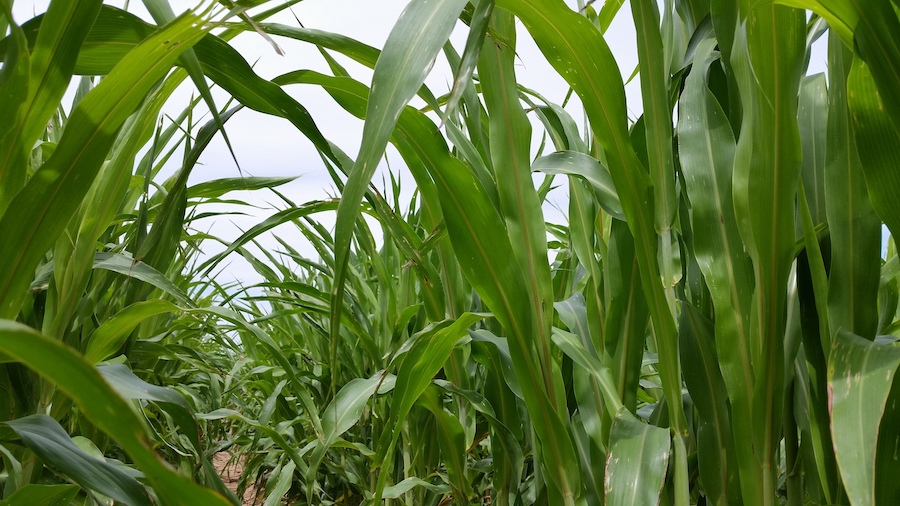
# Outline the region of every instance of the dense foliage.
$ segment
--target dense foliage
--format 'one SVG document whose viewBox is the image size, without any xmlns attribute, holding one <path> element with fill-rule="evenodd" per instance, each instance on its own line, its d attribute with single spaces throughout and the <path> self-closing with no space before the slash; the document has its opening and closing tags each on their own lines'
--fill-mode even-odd
<svg viewBox="0 0 900 506">
<path fill-rule="evenodd" d="M 900 359 L 900 263 L 891 235 L 900 231 L 895 199 L 900 185 L 900 4 L 891 0 L 632 0 L 643 114 L 633 122 L 626 111 L 623 80 L 603 35 L 624 2 L 571 6 L 560 0 L 412 0 L 380 51 L 342 35 L 265 21 L 300 0 L 208 2 L 177 17 L 166 0 L 144 0 L 155 25 L 97 0 L 52 0 L 46 13 L 14 22 L 10 0 L 0 2 L 0 306 L 0 504 L 240 504 L 210 462 L 220 450 L 244 467 L 240 484 L 267 504 L 660 504 L 900 504 L 900 386 L 894 386 Z M 200 155 L 244 107 L 282 118 L 313 142 L 341 198 L 295 204 L 277 189 L 291 178 L 229 178 L 188 185 Z M 273 80 L 264 80 L 228 41 L 245 31 L 318 45 L 332 73 L 292 68 Z M 322 135 L 310 113 L 284 89 L 297 86 L 323 89 L 347 112 L 366 121 L 355 161 Z M 516 82 L 516 24 L 521 24 L 580 101 L 554 104 Z M 197 219 L 219 216 L 236 189 L 278 195 L 280 211 L 228 242 L 195 227 Z M 390 142 L 417 185 L 411 202 L 401 202 L 398 179 L 379 189 L 370 182 Z M 264 281 L 251 286 L 222 282 L 215 273 L 240 254 Z M 438 97 L 422 83 L 440 53 L 457 76 L 449 93 Z M 569 192 L 566 224 L 546 224 L 542 210 L 548 192 L 561 184 Z M 198 96 L 178 117 L 161 114 L 177 87 L 190 79 Z M 828 74 L 807 75 L 811 46 L 827 37 Z M 371 83 L 357 81 L 333 56 L 340 54 L 375 70 Z M 290 227 L 315 246 L 317 257 L 307 258 L 281 233 Z M 447 42 L 457 25 L 469 33 L 463 48 Z M 218 108 L 210 86 L 234 97 L 227 108 Z M 252 248 L 265 235 L 276 237 L 280 249 Z M 176 174 L 165 180 L 161 169 L 180 157 Z M 337 212 L 333 231 L 318 216 Z M 575 107 L 584 112 L 584 126 L 569 114 Z"/>
</svg>

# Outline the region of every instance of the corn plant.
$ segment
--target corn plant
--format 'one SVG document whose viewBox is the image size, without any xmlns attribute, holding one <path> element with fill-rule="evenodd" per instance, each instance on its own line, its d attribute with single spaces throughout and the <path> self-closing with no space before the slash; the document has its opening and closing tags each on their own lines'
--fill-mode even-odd
<svg viewBox="0 0 900 506">
<path fill-rule="evenodd" d="M 210 453 L 224 449 L 245 466 L 241 487 L 255 486 L 268 505 L 284 499 L 301 504 L 892 504 L 900 500 L 896 393 L 898 292 L 897 223 L 892 207 L 900 159 L 900 21 L 896 4 L 885 0 L 631 1 L 641 96 L 638 119 L 628 116 L 621 70 L 604 35 L 615 17 L 628 17 L 620 2 L 568 5 L 560 0 L 411 0 L 381 50 L 342 35 L 264 21 L 286 3 L 250 15 L 260 2 L 234 2 L 176 16 L 165 1 L 145 1 L 157 26 L 98 1 L 52 2 L 47 13 L 17 26 L 7 0 L 0 0 L 5 27 L 0 150 L 0 236 L 0 282 L 3 499 L 14 505 L 37 501 L 202 504 L 236 502 L 209 466 Z M 282 117 L 312 141 L 340 196 L 333 200 L 294 203 L 277 189 L 287 178 L 229 178 L 189 187 L 188 178 L 205 147 L 243 107 Z M 212 256 L 200 254 L 215 238 L 194 228 L 202 208 L 235 188 L 274 191 L 282 208 Z M 243 30 L 317 45 L 331 72 L 315 72 L 302 63 L 270 81 L 260 78 L 228 41 Z M 362 144 L 354 160 L 329 140 L 287 89 L 322 88 L 349 114 L 365 120 Z M 531 37 L 580 103 L 555 103 L 516 80 L 516 38 Z M 371 184 L 388 143 L 394 145 L 416 185 L 412 202 L 400 202 L 400 180 Z M 200 96 L 170 125 L 156 124 L 172 89 L 190 77 Z M 215 274 L 237 254 L 263 279 L 253 286 L 217 283 Z M 455 73 L 451 88 L 439 96 L 423 84 L 436 57 L 446 58 Z M 546 223 L 547 193 L 557 184 L 567 189 L 566 223 Z M 306 258 L 275 227 L 293 227 L 313 245 L 318 258 Z M 335 58 L 336 53 L 374 69 L 371 84 L 356 80 Z M 809 73 L 811 48 L 827 41 L 827 75 Z M 172 179 L 153 184 L 157 171 L 182 146 L 183 160 Z M 72 109 L 59 108 L 72 76 L 84 76 Z M 235 107 L 218 109 L 206 79 L 233 97 Z M 455 26 L 468 32 L 463 48 L 448 42 Z M 316 220 L 322 212 L 338 213 L 333 232 Z M 193 114 L 201 102 L 211 115 L 200 129 Z M 141 481 L 116 466 L 122 461 L 144 473 Z"/>
</svg>

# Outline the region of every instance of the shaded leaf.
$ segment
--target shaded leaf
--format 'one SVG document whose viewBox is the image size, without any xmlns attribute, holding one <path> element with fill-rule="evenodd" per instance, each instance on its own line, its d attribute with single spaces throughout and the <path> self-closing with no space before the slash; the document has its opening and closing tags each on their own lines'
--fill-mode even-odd
<svg viewBox="0 0 900 506">
<path fill-rule="evenodd" d="M 151 505 L 149 496 L 137 480 L 117 467 L 103 460 L 98 459 L 83 452 L 56 421 L 45 415 L 34 415 L 5 422 L 19 437 L 23 443 L 46 463 L 57 469 L 83 487 L 97 492 L 129 505 Z"/>
</svg>

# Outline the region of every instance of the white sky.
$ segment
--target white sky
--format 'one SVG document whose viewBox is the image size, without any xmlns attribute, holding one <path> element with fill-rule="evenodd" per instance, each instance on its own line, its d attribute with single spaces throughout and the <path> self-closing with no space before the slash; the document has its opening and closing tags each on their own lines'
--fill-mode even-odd
<svg viewBox="0 0 900 506">
<path fill-rule="evenodd" d="M 278 189 L 296 203 L 329 197 L 337 193 L 313 145 L 287 121 L 244 109 L 225 125 L 243 172 L 258 176 L 302 176 L 297 180 Z M 394 23 L 407 3 L 403 0 L 305 0 L 268 21 L 296 25 L 295 16 L 307 27 L 346 35 L 378 48 L 382 47 Z M 313 45 L 282 38 L 276 39 L 287 55 L 279 56 L 257 33 L 249 32 L 234 39 L 233 44 L 261 77 L 270 78 L 289 71 L 308 69 L 329 73 L 326 63 Z M 314 86 L 296 86 L 287 87 L 288 92 L 309 110 L 324 135 L 354 158 L 360 143 L 363 123 L 346 113 L 323 91 Z M 523 85 L 536 90 L 553 102 L 562 103 L 568 88 L 543 57 L 524 28 L 519 23 L 517 76 Z M 278 210 L 285 207 L 271 191 L 231 193 L 229 198 L 239 198 L 262 207 L 249 216 L 227 216 L 194 224 L 229 241 L 277 210 L 267 203 L 278 203 Z M 624 79 L 628 78 L 637 64 L 635 34 L 629 5 L 626 1 L 606 35 L 606 40 L 615 56 Z M 191 184 L 212 179 L 237 176 L 238 172 L 220 136 L 207 149 L 192 174 Z M 437 97 L 449 92 L 452 75 L 446 61 L 440 58 L 425 82 Z M 239 279 L 246 283 L 254 283 L 260 279 L 244 260 L 234 255 L 221 280 Z M 15 0 L 14 17 L 20 23 L 45 10 L 49 0 Z M 292 225 L 283 225 L 274 231 L 303 254 L 315 258 L 315 252 Z M 563 223 L 566 219 L 553 206 L 565 209 L 567 200 L 563 188 L 551 193 L 544 211 L 548 221 Z M 340 55 L 331 53 L 354 77 L 368 85 L 372 71 Z M 629 114 L 634 119 L 641 114 L 639 83 L 636 78 L 626 89 Z M 184 108 L 193 93 L 191 85 L 185 85 L 181 93 L 176 93 L 167 110 L 174 116 Z M 147 20 L 151 20 L 141 1 L 118 0 L 107 3 L 129 9 Z M 460 54 L 464 45 L 467 27 L 459 22 L 451 40 Z M 405 170 L 399 170 L 403 188 L 401 199 L 408 202 L 414 182 Z M 198 0 L 169 0 L 174 12 L 179 13 L 198 4 Z M 824 44 L 819 44 L 810 66 L 824 71 Z M 396 173 L 403 162 L 390 147 L 387 159 Z M 581 125 L 580 104 L 575 99 L 566 108 Z M 274 239 L 267 237 L 260 240 L 271 252 L 282 249 Z M 334 216 L 319 215 L 317 219 L 330 228 L 334 225 Z M 218 106 L 224 105 L 227 95 L 220 92 L 215 94 Z M 222 248 L 210 243 L 204 250 L 210 255 Z M 373 181 L 381 189 L 383 173 L 378 173 Z M 536 125 L 535 133 L 538 137 L 542 129 Z M 556 184 L 565 187 L 564 181 L 560 178 Z M 566 0 L 573 7 L 576 0 Z"/>
</svg>

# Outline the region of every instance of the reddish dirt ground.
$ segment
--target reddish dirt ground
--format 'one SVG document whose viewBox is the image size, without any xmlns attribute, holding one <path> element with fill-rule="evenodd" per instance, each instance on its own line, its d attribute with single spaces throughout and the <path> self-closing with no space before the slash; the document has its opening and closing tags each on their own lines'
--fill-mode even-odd
<svg viewBox="0 0 900 506">
<path fill-rule="evenodd" d="M 226 486 L 237 495 L 238 482 L 243 472 L 243 467 L 241 462 L 236 460 L 229 464 L 230 456 L 227 452 L 219 452 L 214 455 L 213 464 L 216 470 Z M 254 500 L 255 492 L 255 488 L 250 485 L 244 493 L 242 499 L 243 506 L 252 506 L 256 504 Z"/>
</svg>

